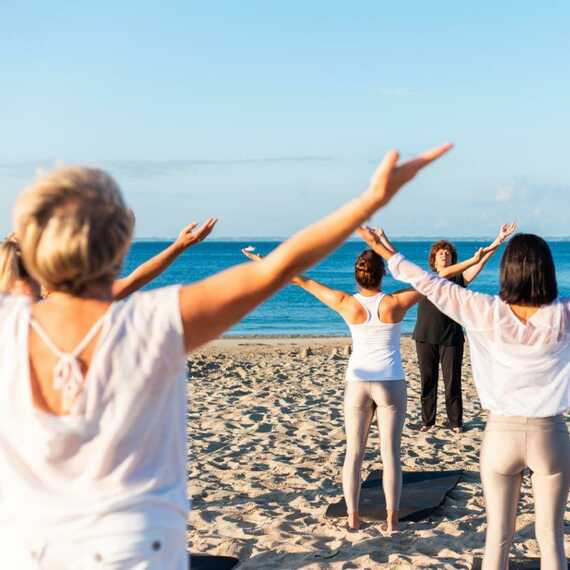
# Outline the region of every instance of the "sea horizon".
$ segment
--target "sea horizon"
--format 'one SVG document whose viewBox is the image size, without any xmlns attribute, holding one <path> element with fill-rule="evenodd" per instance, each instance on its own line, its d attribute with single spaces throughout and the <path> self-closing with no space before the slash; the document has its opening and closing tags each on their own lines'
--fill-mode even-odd
<svg viewBox="0 0 570 570">
<path fill-rule="evenodd" d="M 433 236 L 425 235 L 413 236 L 405 235 L 401 236 L 397 235 L 389 235 L 390 240 L 411 242 L 420 241 L 433 241 L 441 239 L 445 239 L 454 242 L 468 242 L 491 241 L 495 239 L 496 235 L 468 236 L 444 236 L 438 234 Z M 231 243 L 247 241 L 254 241 L 262 243 L 269 242 L 279 242 L 289 238 L 293 234 L 281 236 L 240 236 L 228 237 L 224 236 L 207 238 L 209 242 L 227 242 Z M 133 243 L 142 242 L 153 242 L 162 243 L 176 240 L 176 236 L 165 237 L 155 236 L 149 237 L 137 237 L 133 239 Z M 566 236 L 554 236 L 542 235 L 541 237 L 547 241 L 570 242 L 570 235 Z M 361 242 L 362 240 L 356 237 L 350 237 L 343 243 L 350 242 Z"/>
<path fill-rule="evenodd" d="M 224 336 L 273 337 L 322 337 L 348 336 L 349 329 L 341 317 L 303 290 L 291 285 L 284 288 L 231 328 Z M 266 254 L 280 243 L 279 239 L 251 238 L 209 239 L 188 249 L 161 275 L 146 288 L 151 288 L 193 282 L 246 261 L 241 251 L 244 246 L 254 246 L 260 254 Z M 355 258 L 367 246 L 360 240 L 355 239 L 347 241 L 325 259 L 305 273 L 332 288 L 352 293 L 356 292 L 353 267 Z M 566 247 L 570 239 L 549 240 L 556 265 L 560 296 L 570 296 L 570 247 Z M 127 274 L 139 265 L 166 247 L 171 240 L 136 240 L 128 253 L 123 274 Z M 487 294 L 497 294 L 499 286 L 499 264 L 504 245 L 490 260 L 469 288 Z M 407 258 L 427 269 L 427 257 L 434 238 L 406 239 L 395 237 L 393 241 Z M 456 245 L 459 261 L 470 257 L 478 248 L 488 244 L 490 239 L 447 238 Z M 406 315 L 402 324 L 402 333 L 411 334 L 414 328 L 417 311 L 414 306 Z M 387 292 L 407 287 L 387 274 L 382 284 L 382 289 Z"/>
</svg>

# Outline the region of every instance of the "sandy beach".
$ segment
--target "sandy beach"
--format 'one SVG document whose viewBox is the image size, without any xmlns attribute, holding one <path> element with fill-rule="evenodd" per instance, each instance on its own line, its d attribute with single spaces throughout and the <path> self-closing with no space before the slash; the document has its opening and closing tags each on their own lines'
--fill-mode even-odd
<svg viewBox="0 0 570 570">
<path fill-rule="evenodd" d="M 446 427 L 443 392 L 438 397 L 438 426 L 427 434 L 420 433 L 419 374 L 412 339 L 402 338 L 402 353 L 408 381 L 408 414 L 403 436 L 403 462 L 405 470 L 465 470 L 461 482 L 429 520 L 404 524 L 404 531 L 391 539 L 381 536 L 376 524 L 365 524 L 359 532 L 347 532 L 345 519 L 331 520 L 323 518 L 327 505 L 342 497 L 341 470 L 344 456 L 343 401 L 344 374 L 350 342 L 348 338 L 221 339 L 189 356 L 189 491 L 193 500 L 189 537 L 192 552 L 234 556 L 240 559 L 239 569 L 439 568 L 444 569 L 470 568 L 474 556 L 482 553 L 485 528 L 484 502 L 478 471 L 478 454 L 485 420 L 476 397 L 467 351 L 463 371 L 465 433 L 456 436 Z M 530 478 L 525 475 L 513 554 L 529 556 L 539 555 L 534 533 Z M 373 425 L 364 462 L 363 476 L 380 467 L 377 429 Z"/>
</svg>

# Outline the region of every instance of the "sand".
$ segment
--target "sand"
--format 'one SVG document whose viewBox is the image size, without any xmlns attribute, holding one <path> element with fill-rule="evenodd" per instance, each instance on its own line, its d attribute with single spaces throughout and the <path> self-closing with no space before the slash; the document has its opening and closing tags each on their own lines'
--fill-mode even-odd
<svg viewBox="0 0 570 570">
<path fill-rule="evenodd" d="M 485 529 L 484 501 L 478 471 L 478 457 L 485 417 L 480 408 L 473 384 L 467 351 L 463 371 L 465 433 L 457 435 L 447 428 L 442 389 L 438 398 L 438 426 L 428 434 L 420 433 L 419 374 L 412 339 L 402 338 L 402 353 L 408 381 L 408 414 L 403 437 L 403 462 L 405 470 L 465 470 L 463 479 L 429 520 L 404 524 L 404 531 L 393 538 L 383 538 L 375 524 L 364 524 L 360 532 L 347 532 L 345 519 L 331 520 L 323 518 L 327 505 L 342 497 L 341 470 L 344 456 L 343 401 L 344 374 L 350 341 L 344 338 L 284 339 L 221 339 L 191 355 L 189 362 L 189 491 L 193 500 L 189 537 L 192 552 L 234 556 L 240 559 L 239 569 L 439 568 L 444 569 L 470 568 L 474 556 L 482 553 Z M 535 538 L 530 479 L 525 476 L 512 555 L 539 556 Z M 364 462 L 363 476 L 380 467 L 377 429 L 373 425 Z"/>
</svg>

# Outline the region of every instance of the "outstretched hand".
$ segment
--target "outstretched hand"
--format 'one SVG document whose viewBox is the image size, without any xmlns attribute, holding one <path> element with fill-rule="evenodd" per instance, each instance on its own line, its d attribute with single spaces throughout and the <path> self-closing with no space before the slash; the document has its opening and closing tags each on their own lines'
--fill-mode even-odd
<svg viewBox="0 0 570 570">
<path fill-rule="evenodd" d="M 478 248 L 474 254 L 473 256 L 474 260 L 478 263 L 484 256 L 486 252 L 485 253 L 485 248 Z"/>
<path fill-rule="evenodd" d="M 369 226 L 360 226 L 356 231 L 357 235 L 360 237 L 371 247 L 381 242 L 380 238 L 382 234 L 382 230 L 373 228 Z"/>
<path fill-rule="evenodd" d="M 503 243 L 505 241 L 517 230 L 517 225 L 515 221 L 509 224 L 505 224 L 501 225 L 497 239 L 499 243 Z"/>
<path fill-rule="evenodd" d="M 403 186 L 414 178 L 418 172 L 450 150 L 454 145 L 447 143 L 423 153 L 412 159 L 398 165 L 399 157 L 399 152 L 392 150 L 387 153 L 374 174 L 369 185 L 368 191 L 374 198 L 377 203 L 378 208 L 387 204 L 399 190 Z"/>
<path fill-rule="evenodd" d="M 194 221 L 183 229 L 175 241 L 175 244 L 182 250 L 184 250 L 191 246 L 204 240 L 212 231 L 218 221 L 216 218 L 209 218 L 197 229 L 198 224 Z"/>
<path fill-rule="evenodd" d="M 368 226 L 361 226 L 355 231 L 369 246 L 372 250 L 379 254 L 382 258 L 386 260 L 393 256 L 397 252 L 386 247 L 382 239 L 382 230 L 375 229 Z"/>
<path fill-rule="evenodd" d="M 263 257 L 261 254 L 255 253 L 246 249 L 247 248 L 242 248 L 241 251 L 245 257 L 246 256 L 249 259 L 253 261 L 260 261 Z"/>
</svg>

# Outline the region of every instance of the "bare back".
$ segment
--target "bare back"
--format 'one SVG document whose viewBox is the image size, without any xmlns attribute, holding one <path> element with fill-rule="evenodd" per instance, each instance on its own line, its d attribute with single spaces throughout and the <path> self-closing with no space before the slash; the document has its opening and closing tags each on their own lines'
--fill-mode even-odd
<svg viewBox="0 0 570 570">
<path fill-rule="evenodd" d="M 63 353 L 72 353 L 102 316 L 106 314 L 111 304 L 109 301 L 75 299 L 68 301 L 49 300 L 32 306 L 30 310 L 32 319 L 37 322 L 56 347 Z M 31 326 L 28 338 L 29 369 L 32 394 L 35 406 L 44 411 L 56 415 L 66 415 L 62 403 L 62 392 L 54 387 L 54 369 L 58 362 L 58 357 Z M 78 356 L 77 360 L 84 378 L 88 378 L 87 374 L 96 350 L 101 333 L 100 329 Z"/>
</svg>

